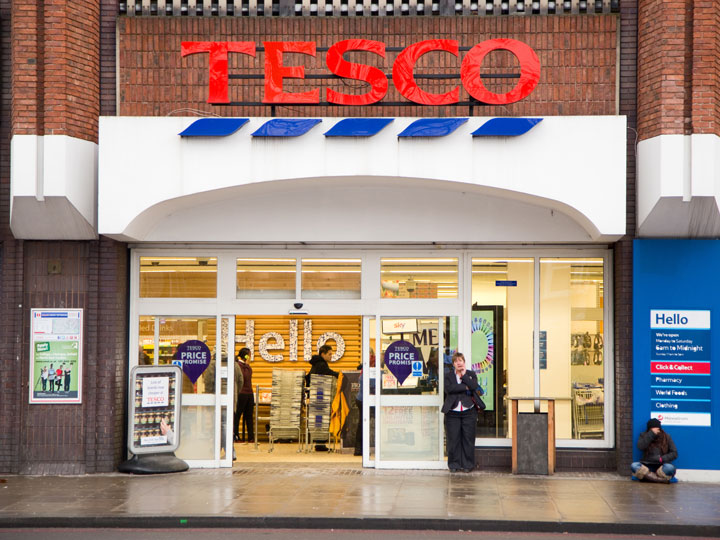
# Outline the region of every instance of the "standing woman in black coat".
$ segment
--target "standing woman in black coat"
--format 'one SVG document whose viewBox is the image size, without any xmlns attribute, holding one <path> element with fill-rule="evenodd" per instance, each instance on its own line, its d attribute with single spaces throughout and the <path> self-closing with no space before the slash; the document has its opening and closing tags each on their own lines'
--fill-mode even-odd
<svg viewBox="0 0 720 540">
<path fill-rule="evenodd" d="M 477 375 L 472 371 L 466 368 L 464 355 L 459 352 L 455 352 L 452 359 L 454 370 L 446 372 L 444 380 L 445 400 L 441 410 L 445 415 L 446 437 L 448 465 L 451 472 L 471 472 L 475 467 L 475 446 L 477 411 L 471 395 L 478 387 Z"/>
</svg>

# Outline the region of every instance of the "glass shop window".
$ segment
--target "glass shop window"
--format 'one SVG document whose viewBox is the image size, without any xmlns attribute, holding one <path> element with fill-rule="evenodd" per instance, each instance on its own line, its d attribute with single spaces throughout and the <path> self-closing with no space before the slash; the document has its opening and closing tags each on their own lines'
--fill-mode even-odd
<svg viewBox="0 0 720 540">
<path fill-rule="evenodd" d="M 458 298 L 458 258 L 381 258 L 381 298 Z"/>
<path fill-rule="evenodd" d="M 261 298 L 292 299 L 296 297 L 296 258 L 242 258 L 237 260 L 236 273 L 236 298 Z"/>
<path fill-rule="evenodd" d="M 540 371 L 541 396 L 556 397 L 556 433 L 558 439 L 604 439 L 604 370 L 604 267 L 602 258 L 542 258 L 540 269 Z"/>
<path fill-rule="evenodd" d="M 471 344 L 470 363 L 484 392 L 485 410 L 478 414 L 477 438 L 510 438 L 512 427 L 506 396 L 529 396 L 533 394 L 533 345 L 531 337 L 533 332 L 534 258 L 472 258 L 472 302 L 470 318 Z"/>
<path fill-rule="evenodd" d="M 140 257 L 140 298 L 215 298 L 217 294 L 217 258 L 213 257 Z"/>
<path fill-rule="evenodd" d="M 302 277 L 302 298 L 328 298 L 359 299 L 361 295 L 361 259 L 309 259 L 301 259 Z"/>
</svg>

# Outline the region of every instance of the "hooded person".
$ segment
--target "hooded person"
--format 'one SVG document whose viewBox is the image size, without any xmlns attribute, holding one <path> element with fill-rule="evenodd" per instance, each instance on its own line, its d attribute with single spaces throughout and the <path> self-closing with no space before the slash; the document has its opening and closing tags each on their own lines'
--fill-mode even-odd
<svg viewBox="0 0 720 540">
<path fill-rule="evenodd" d="M 645 481 L 667 483 L 673 478 L 676 472 L 676 467 L 670 463 L 678 457 L 677 449 L 670 435 L 662 429 L 661 421 L 653 417 L 647 423 L 646 430 L 640 434 L 637 444 L 638 449 L 644 452 L 641 460 L 631 464 L 632 473 L 637 479 Z"/>
<path fill-rule="evenodd" d="M 331 375 L 337 378 L 340 374 L 329 367 L 329 362 L 332 357 L 332 347 L 328 345 L 324 345 L 320 347 L 317 355 L 313 355 L 310 361 L 311 367 L 310 372 L 305 376 L 306 385 L 309 386 L 311 375 L 315 374 L 322 375 Z"/>
</svg>

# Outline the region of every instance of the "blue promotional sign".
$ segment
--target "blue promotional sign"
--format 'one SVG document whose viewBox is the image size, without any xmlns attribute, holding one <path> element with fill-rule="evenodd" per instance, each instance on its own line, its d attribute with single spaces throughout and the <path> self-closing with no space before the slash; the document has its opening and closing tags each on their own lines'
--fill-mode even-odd
<svg viewBox="0 0 720 540">
<path fill-rule="evenodd" d="M 658 376 L 682 372 L 684 384 L 676 384 L 669 390 L 664 384 L 651 382 L 650 394 L 651 400 L 651 417 L 660 419 L 665 425 L 702 426 L 709 426 L 711 422 L 710 386 L 698 388 L 692 377 L 701 376 L 691 374 L 700 371 L 706 373 L 710 371 L 710 314 L 710 310 L 677 310 L 659 309 L 650 311 L 650 374 Z M 697 361 L 702 361 L 703 365 L 698 365 Z"/>
<path fill-rule="evenodd" d="M 418 361 L 422 367 L 417 349 L 410 343 L 403 340 L 392 342 L 387 348 L 384 355 L 384 361 L 385 365 L 395 377 L 401 386 L 413 370 L 413 364 Z"/>
<path fill-rule="evenodd" d="M 208 347 L 204 342 L 197 340 L 189 340 L 179 345 L 177 350 L 176 359 L 182 362 L 182 370 L 194 384 L 210 363 L 211 353 Z"/>
<path fill-rule="evenodd" d="M 713 330 L 718 327 L 717 315 L 720 311 L 720 282 L 717 278 L 717 270 L 720 266 L 720 243 L 716 240 L 675 240 L 643 239 L 633 241 L 633 445 L 651 417 L 659 419 L 678 447 L 679 457 L 673 463 L 682 473 L 682 469 L 720 471 L 720 463 L 714 454 L 706 449 L 720 447 L 720 428 L 714 420 L 720 412 L 720 400 L 713 399 L 713 388 L 719 384 L 720 371 L 714 366 L 720 347 L 720 333 Z M 633 461 L 641 460 L 642 452 L 634 448 Z"/>
<path fill-rule="evenodd" d="M 495 284 L 496 286 L 515 287 L 517 286 L 517 281 L 515 280 L 496 280 Z"/>
</svg>

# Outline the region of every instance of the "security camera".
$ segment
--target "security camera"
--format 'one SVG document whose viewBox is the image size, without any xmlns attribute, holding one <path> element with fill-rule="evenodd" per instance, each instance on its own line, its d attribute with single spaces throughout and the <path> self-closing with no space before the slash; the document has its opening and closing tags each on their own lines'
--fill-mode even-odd
<svg viewBox="0 0 720 540">
<path fill-rule="evenodd" d="M 301 309 L 303 307 L 303 303 L 299 302 L 297 302 L 293 304 L 293 305 L 295 309 Z"/>
</svg>

